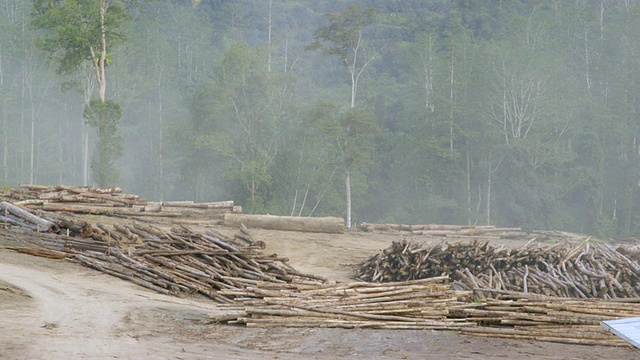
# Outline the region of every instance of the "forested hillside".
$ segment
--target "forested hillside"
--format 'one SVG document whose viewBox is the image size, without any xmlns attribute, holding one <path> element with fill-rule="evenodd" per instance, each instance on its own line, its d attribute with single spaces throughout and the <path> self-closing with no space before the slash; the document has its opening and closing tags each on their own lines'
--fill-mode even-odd
<svg viewBox="0 0 640 360">
<path fill-rule="evenodd" d="M 0 9 L 0 185 L 13 186 L 24 183 L 89 185 L 108 182 L 153 200 L 233 200 L 249 212 L 302 216 L 317 215 L 343 216 L 356 222 L 491 224 L 537 229 L 557 229 L 607 236 L 638 235 L 640 221 L 640 0 L 565 1 L 371 0 L 164 0 L 148 1 L 76 0 L 106 4 L 124 10 L 117 47 L 108 42 L 104 64 L 107 80 L 106 97 L 121 107 L 121 117 L 111 124 L 116 132 L 108 133 L 87 111 L 101 92 L 89 60 L 62 72 L 47 41 L 51 24 L 33 21 L 45 12 L 33 4 L 65 2 L 1 0 Z M 92 158 L 112 160 L 115 171 L 104 176 Z M 105 134 L 111 136 L 114 146 L 104 148 Z M 89 19 L 82 24 L 100 28 Z"/>
</svg>

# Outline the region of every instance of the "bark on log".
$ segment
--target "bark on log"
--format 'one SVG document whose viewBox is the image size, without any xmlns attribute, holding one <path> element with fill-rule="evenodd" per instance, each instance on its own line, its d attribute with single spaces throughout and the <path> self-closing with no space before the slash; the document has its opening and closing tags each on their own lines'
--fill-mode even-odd
<svg viewBox="0 0 640 360">
<path fill-rule="evenodd" d="M 137 216 L 175 217 L 181 216 L 182 212 L 150 212 L 142 211 L 143 208 L 110 207 L 77 205 L 56 203 L 45 203 L 41 209 L 45 211 L 64 211 L 76 213 L 83 213 L 97 215 L 114 215 Z"/>
<path fill-rule="evenodd" d="M 105 193 L 101 192 L 97 193 L 85 191 L 86 189 L 69 186 L 63 185 L 59 185 L 56 189 L 65 190 L 69 192 L 78 194 L 83 196 L 89 198 L 101 199 L 123 204 L 128 205 L 145 205 L 147 201 L 141 201 L 137 199 L 130 200 L 117 196 L 113 196 L 109 195 L 108 196 L 109 192 Z M 116 188 L 112 191 L 116 192 L 121 189 Z"/>
<path fill-rule="evenodd" d="M 260 228 L 267 229 L 291 231 L 315 232 L 330 233 L 344 233 L 345 229 L 344 219 L 335 217 L 299 217 L 285 216 L 263 215 L 254 215 L 244 214 L 226 213 L 224 216 L 224 226 L 239 227 L 243 224 L 249 228 L 255 227 Z"/>
<path fill-rule="evenodd" d="M 36 225 L 39 231 L 47 232 L 58 227 L 52 222 L 41 218 L 19 207 L 7 202 L 2 202 L 0 205 L 0 211 L 3 213 L 9 213 L 15 216 L 28 222 Z"/>
<path fill-rule="evenodd" d="M 161 203 L 162 206 L 169 207 L 182 207 L 189 208 L 212 209 L 227 208 L 231 209 L 235 206 L 233 201 L 208 202 L 209 203 L 196 203 L 192 201 L 166 201 Z"/>
<path fill-rule="evenodd" d="M 412 231 L 411 225 L 398 224 L 384 224 L 368 223 L 362 222 L 359 226 L 360 229 L 364 231 L 386 231 L 390 230 L 403 231 Z"/>
<path fill-rule="evenodd" d="M 25 189 L 39 191 L 50 191 L 54 189 L 53 187 L 45 185 L 31 184 L 20 184 L 19 187 Z"/>
</svg>

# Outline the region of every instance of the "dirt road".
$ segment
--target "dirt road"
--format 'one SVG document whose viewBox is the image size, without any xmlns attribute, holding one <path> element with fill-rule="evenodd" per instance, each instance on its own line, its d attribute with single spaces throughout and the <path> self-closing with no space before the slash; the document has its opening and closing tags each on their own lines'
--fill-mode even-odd
<svg viewBox="0 0 640 360">
<path fill-rule="evenodd" d="M 452 332 L 325 329 L 258 329 L 207 324 L 208 315 L 219 311 L 215 304 L 205 299 L 183 299 L 161 295 L 121 280 L 64 260 L 51 260 L 0 250 L 0 359 L 285 359 L 493 359 L 497 358 L 530 359 L 632 359 L 640 356 L 636 349 L 568 345 L 551 343 L 462 336 Z M 268 243 L 266 250 L 290 257 L 292 264 L 301 270 L 340 280 L 348 277 L 351 271 L 349 264 L 387 246 L 396 236 L 380 236 L 366 241 L 361 235 L 314 235 L 290 233 L 282 234 L 266 231 L 256 231 L 255 237 Z"/>
</svg>

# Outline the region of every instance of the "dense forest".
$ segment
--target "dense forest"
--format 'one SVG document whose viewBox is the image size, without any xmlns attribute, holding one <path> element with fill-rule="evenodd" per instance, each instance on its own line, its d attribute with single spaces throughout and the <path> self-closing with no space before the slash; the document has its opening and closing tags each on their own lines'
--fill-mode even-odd
<svg viewBox="0 0 640 360">
<path fill-rule="evenodd" d="M 350 222 L 490 224 L 582 232 L 602 236 L 630 236 L 640 231 L 640 1 L 631 0 L 472 1 L 468 0 L 157 0 L 153 1 L 81 0 L 66 3 L 102 3 L 110 6 L 106 16 L 121 31 L 107 42 L 105 56 L 62 57 L 52 32 L 63 32 L 60 20 L 43 13 L 64 0 L 0 0 L 0 184 L 12 187 L 22 183 L 94 185 L 116 185 L 152 200 L 233 200 L 249 212 L 302 216 L 343 216 Z M 118 105 L 112 122 L 104 126 L 92 100 L 102 98 Z M 101 26 L 89 17 L 81 22 L 91 31 Z M 103 79 L 91 64 L 102 65 Z M 73 31 L 57 40 L 71 41 Z"/>
</svg>

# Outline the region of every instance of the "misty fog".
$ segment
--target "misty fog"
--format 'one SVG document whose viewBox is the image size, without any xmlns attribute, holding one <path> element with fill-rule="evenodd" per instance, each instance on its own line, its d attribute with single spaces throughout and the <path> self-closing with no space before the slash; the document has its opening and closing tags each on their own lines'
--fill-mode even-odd
<svg viewBox="0 0 640 360">
<path fill-rule="evenodd" d="M 117 173 L 112 185 L 152 200 L 234 201 L 248 212 L 301 216 L 347 216 L 350 202 L 353 222 L 484 224 L 573 231 L 597 235 L 622 237 L 639 233 L 640 203 L 640 2 L 632 0 L 523 1 L 291 0 L 160 0 L 122 5 L 130 17 L 122 26 L 127 39 L 108 49 L 107 97 L 122 106 L 115 138 L 121 140 L 122 156 L 114 156 Z M 97 128 L 86 124 L 82 114 L 89 100 L 98 97 L 98 86 L 88 60 L 68 74 L 58 74 L 56 62 L 38 41 L 47 35 L 32 24 L 33 1 L 3 0 L 0 5 L 0 185 L 13 188 L 23 183 L 97 185 L 91 161 L 96 154 Z"/>
</svg>

